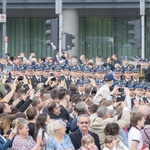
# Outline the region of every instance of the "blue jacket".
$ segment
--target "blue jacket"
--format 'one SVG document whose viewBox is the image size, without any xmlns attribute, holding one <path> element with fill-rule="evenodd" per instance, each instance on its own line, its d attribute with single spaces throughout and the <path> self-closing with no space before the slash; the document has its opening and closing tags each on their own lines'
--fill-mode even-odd
<svg viewBox="0 0 150 150">
<path fill-rule="evenodd" d="M 7 138 L 6 143 L 0 134 L 0 150 L 6 150 L 11 146 L 12 142 L 12 140 L 8 139 Z"/>
</svg>

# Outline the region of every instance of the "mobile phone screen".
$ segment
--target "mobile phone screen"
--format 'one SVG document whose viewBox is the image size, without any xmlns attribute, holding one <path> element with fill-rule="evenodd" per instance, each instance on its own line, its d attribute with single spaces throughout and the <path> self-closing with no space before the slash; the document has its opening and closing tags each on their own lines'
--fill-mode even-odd
<svg viewBox="0 0 150 150">
<path fill-rule="evenodd" d="M 42 140 L 45 136 L 45 132 L 46 131 L 42 130 Z"/>
</svg>

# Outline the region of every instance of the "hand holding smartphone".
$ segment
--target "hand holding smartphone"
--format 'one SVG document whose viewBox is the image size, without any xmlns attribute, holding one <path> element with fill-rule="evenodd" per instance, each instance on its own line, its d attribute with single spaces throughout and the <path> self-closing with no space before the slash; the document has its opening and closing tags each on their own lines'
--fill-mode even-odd
<svg viewBox="0 0 150 150">
<path fill-rule="evenodd" d="M 46 131 L 42 130 L 42 141 L 45 137 L 45 132 Z"/>
</svg>

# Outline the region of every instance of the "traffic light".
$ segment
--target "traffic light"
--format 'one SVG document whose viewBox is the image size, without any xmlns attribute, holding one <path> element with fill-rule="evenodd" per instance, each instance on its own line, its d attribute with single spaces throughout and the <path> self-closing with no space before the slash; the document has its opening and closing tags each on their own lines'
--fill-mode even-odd
<svg viewBox="0 0 150 150">
<path fill-rule="evenodd" d="M 128 30 L 128 34 L 131 35 L 132 39 L 129 40 L 128 43 L 133 44 L 135 47 L 140 48 L 141 46 L 141 21 L 139 20 L 136 20 L 132 21 L 128 21 L 128 25 L 132 28 L 129 29 L 133 28 L 131 29 L 133 30 Z"/>
<path fill-rule="evenodd" d="M 46 20 L 46 25 L 48 26 L 48 30 L 46 30 L 46 35 L 51 36 L 49 37 L 50 39 L 46 41 L 46 45 L 51 45 L 53 49 L 58 49 L 59 47 L 59 39 L 58 41 L 59 34 L 58 19 L 57 17 L 56 19 L 52 19 Z"/>
<path fill-rule="evenodd" d="M 74 48 L 75 44 L 71 41 L 76 38 L 75 37 L 75 36 L 71 34 L 66 33 L 65 36 L 65 50 L 71 50 L 73 46 Z"/>
</svg>

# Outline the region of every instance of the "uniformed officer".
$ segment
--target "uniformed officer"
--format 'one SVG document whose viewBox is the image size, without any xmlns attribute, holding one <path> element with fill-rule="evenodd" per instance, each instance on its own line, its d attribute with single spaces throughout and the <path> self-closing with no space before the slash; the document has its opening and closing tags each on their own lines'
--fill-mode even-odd
<svg viewBox="0 0 150 150">
<path fill-rule="evenodd" d="M 13 82 L 18 76 L 18 66 L 14 66 L 13 65 L 12 70 L 8 77 L 6 81 L 6 83 L 13 83 Z"/>
<path fill-rule="evenodd" d="M 125 70 L 124 68 L 124 77 L 123 81 L 127 83 L 128 84 L 132 82 L 131 77 L 132 73 L 131 75 L 131 69 L 130 68 L 126 68 Z"/>
<path fill-rule="evenodd" d="M 140 79 L 140 72 L 139 68 L 133 68 L 132 71 L 132 83 L 133 85 L 142 83 L 142 79 Z"/>
<path fill-rule="evenodd" d="M 36 65 L 35 67 L 34 65 L 34 74 L 31 80 L 32 80 L 32 84 L 33 88 L 37 88 L 37 85 L 42 82 L 43 83 L 44 83 L 44 79 L 43 81 L 41 77 L 42 73 L 42 67 L 40 65 Z"/>
</svg>

